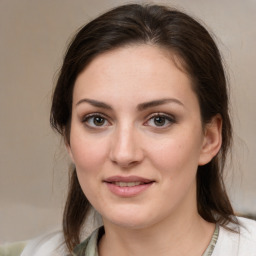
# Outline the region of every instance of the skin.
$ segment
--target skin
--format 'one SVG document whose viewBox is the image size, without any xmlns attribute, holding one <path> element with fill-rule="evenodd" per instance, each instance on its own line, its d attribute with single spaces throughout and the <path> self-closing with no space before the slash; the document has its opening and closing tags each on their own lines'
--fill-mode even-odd
<svg viewBox="0 0 256 256">
<path fill-rule="evenodd" d="M 202 255 L 210 240 L 214 229 L 214 225 L 206 222 L 197 214 L 196 199 L 196 174 L 198 165 L 203 165 L 209 162 L 217 153 L 221 145 L 221 119 L 217 117 L 213 118 L 212 122 L 203 128 L 198 100 L 192 88 L 192 82 L 189 76 L 174 64 L 171 53 L 154 46 L 144 45 L 122 47 L 100 55 L 93 60 L 77 78 L 74 88 L 70 137 L 70 143 L 67 147 L 72 160 L 76 166 L 79 181 L 84 193 L 93 206 L 102 216 L 105 229 L 105 234 L 99 243 L 99 252 L 100 256 L 113 255 Z M 148 179 L 153 182 L 148 188 L 135 196 L 122 197 L 111 192 L 104 181 L 108 178 L 116 175 L 126 177 L 133 175 Z M 151 104 L 157 100 L 157 104 Z"/>
</svg>

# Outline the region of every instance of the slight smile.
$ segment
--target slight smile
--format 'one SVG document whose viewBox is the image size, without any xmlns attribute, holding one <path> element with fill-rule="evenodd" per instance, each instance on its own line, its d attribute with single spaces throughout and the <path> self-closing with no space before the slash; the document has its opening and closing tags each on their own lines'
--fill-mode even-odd
<svg viewBox="0 0 256 256">
<path fill-rule="evenodd" d="M 144 191 L 151 187 L 151 185 L 156 182 L 153 180 L 148 179 L 136 176 L 130 176 L 126 177 L 122 176 L 113 176 L 108 178 L 103 181 L 107 186 L 110 191 L 114 194 L 121 197 L 133 197 L 138 195 Z"/>
</svg>

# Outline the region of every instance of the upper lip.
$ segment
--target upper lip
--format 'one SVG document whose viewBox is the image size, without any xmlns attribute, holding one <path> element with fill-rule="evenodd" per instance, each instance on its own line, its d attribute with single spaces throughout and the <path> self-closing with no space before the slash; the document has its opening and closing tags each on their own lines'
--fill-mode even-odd
<svg viewBox="0 0 256 256">
<path fill-rule="evenodd" d="M 112 183 L 115 182 L 133 182 L 150 183 L 155 181 L 153 180 L 137 176 L 110 176 L 112 177 L 107 177 L 109 178 L 104 179 L 104 182 Z"/>
</svg>

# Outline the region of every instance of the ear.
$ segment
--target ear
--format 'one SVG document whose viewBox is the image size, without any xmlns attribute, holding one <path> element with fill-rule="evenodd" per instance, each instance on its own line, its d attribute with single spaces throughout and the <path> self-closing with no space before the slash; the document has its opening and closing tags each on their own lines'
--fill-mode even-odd
<svg viewBox="0 0 256 256">
<path fill-rule="evenodd" d="M 206 124 L 204 130 L 204 135 L 201 152 L 198 165 L 204 165 L 210 162 L 214 156 L 216 156 L 219 151 L 221 147 L 222 141 L 222 119 L 220 115 L 218 114 L 212 118 L 211 122 Z"/>
</svg>

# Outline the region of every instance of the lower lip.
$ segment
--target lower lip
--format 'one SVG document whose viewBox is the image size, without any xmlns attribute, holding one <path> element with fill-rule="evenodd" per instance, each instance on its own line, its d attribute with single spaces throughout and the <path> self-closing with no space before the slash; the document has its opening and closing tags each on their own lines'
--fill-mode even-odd
<svg viewBox="0 0 256 256">
<path fill-rule="evenodd" d="M 110 191 L 114 194 L 118 196 L 125 197 L 132 197 L 136 196 L 140 194 L 149 188 L 150 188 L 153 183 L 154 182 L 150 183 L 139 185 L 128 187 L 121 187 L 116 185 L 112 183 L 107 183 L 107 182 L 105 183 Z"/>
</svg>

